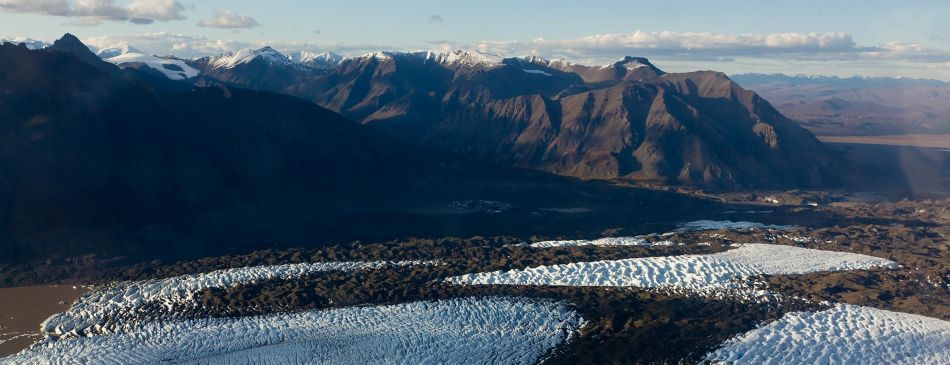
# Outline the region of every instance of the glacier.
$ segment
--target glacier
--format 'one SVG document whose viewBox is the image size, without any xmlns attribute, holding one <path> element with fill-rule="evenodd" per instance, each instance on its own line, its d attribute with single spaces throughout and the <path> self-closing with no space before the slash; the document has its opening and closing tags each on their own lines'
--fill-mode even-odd
<svg viewBox="0 0 950 365">
<path fill-rule="evenodd" d="M 0 361 L 19 364 L 76 363 L 103 364 L 143 364 L 166 363 L 215 364 L 246 363 L 295 364 L 414 364 L 433 363 L 470 364 L 532 364 L 575 336 L 576 330 L 584 324 L 581 316 L 560 302 L 499 297 L 485 297 L 416 302 L 381 306 L 366 306 L 250 317 L 157 321 L 121 333 L 45 341 Z"/>
<path fill-rule="evenodd" d="M 716 363 L 743 364 L 911 364 L 928 365 L 950 364 L 950 322 L 928 317 L 847 304 L 836 304 L 830 309 L 814 312 L 790 312 L 779 320 L 750 331 L 726 342 L 723 346 L 707 355 L 705 361 Z"/>
<path fill-rule="evenodd" d="M 41 330 L 48 335 L 61 338 L 82 336 L 94 333 L 111 333 L 130 326 L 135 326 L 134 322 L 117 319 L 123 317 L 134 317 L 149 304 L 158 304 L 170 313 L 188 306 L 197 306 L 196 295 L 202 290 L 216 288 L 227 288 L 260 281 L 279 279 L 291 279 L 322 272 L 368 270 L 396 266 L 429 265 L 438 263 L 434 261 L 368 261 L 366 262 L 324 262 L 245 267 L 218 270 L 205 273 L 184 275 L 167 278 L 117 283 L 96 289 L 84 295 L 66 311 L 53 315 L 41 324 Z"/>
<path fill-rule="evenodd" d="M 464 285 L 494 285 L 575 286 L 601 286 L 681 289 L 702 294 L 714 294 L 724 289 L 736 289 L 741 287 L 735 280 L 763 275 L 777 275 L 800 274 L 823 271 L 859 270 L 877 268 L 897 268 L 897 263 L 890 260 L 860 254 L 820 250 L 773 244 L 743 244 L 737 248 L 714 254 L 651 257 L 574 263 L 501 271 L 468 274 L 444 279 L 448 283 Z"/>
</svg>

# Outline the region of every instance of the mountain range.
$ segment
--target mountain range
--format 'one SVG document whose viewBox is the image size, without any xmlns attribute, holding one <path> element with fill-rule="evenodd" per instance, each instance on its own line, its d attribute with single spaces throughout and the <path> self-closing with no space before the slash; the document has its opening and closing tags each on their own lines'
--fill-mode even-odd
<svg viewBox="0 0 950 365">
<path fill-rule="evenodd" d="M 535 57 L 507 58 L 475 51 L 431 52 L 377 52 L 347 59 L 334 54 L 295 53 L 287 56 L 270 47 L 241 50 L 220 55 L 191 59 L 151 56 L 127 47 L 98 50 L 98 57 L 123 68 L 143 71 L 199 86 L 229 86 L 280 93 L 305 99 L 401 140 L 461 157 L 588 179 L 620 178 L 662 185 L 687 185 L 711 188 L 832 186 L 841 182 L 839 162 L 810 134 L 754 93 L 744 89 L 720 72 L 665 73 L 645 58 L 627 57 L 609 65 L 589 66 Z"/>
<path fill-rule="evenodd" d="M 171 63 L 179 64 L 172 78 L 185 79 L 199 86 L 225 85 L 281 93 L 305 99 L 398 138 L 455 155 L 583 178 L 622 178 L 651 183 L 700 186 L 714 188 L 808 186 L 830 186 L 840 181 L 837 163 L 814 137 L 753 93 L 743 89 L 721 72 L 666 73 L 644 58 L 628 57 L 606 66 L 589 66 L 535 57 L 509 58 L 473 51 L 433 52 L 377 52 L 347 59 L 333 54 L 284 55 L 270 47 L 186 60 L 161 57 L 140 63 L 160 71 Z M 126 67 L 135 66 L 121 53 L 104 59 Z"/>
<path fill-rule="evenodd" d="M 0 44 L 0 136 L 0 269 L 9 264 L 96 254 L 120 260 L 180 259 L 222 255 L 278 247 L 313 247 L 362 239 L 386 240 L 403 237 L 552 234 L 588 234 L 616 227 L 635 227 L 648 221 L 681 219 L 718 209 L 714 203 L 662 191 L 625 188 L 598 182 L 586 182 L 535 171 L 492 165 L 403 141 L 298 97 L 225 85 L 199 86 L 153 67 L 164 67 L 162 62 L 113 64 L 102 60 L 75 37 L 67 35 L 45 48 L 32 50 L 25 45 Z M 580 216 L 548 208 L 581 204 L 598 207 L 598 212 Z M 138 57 L 142 54 L 126 48 L 113 53 L 99 51 L 99 55 Z"/>
</svg>

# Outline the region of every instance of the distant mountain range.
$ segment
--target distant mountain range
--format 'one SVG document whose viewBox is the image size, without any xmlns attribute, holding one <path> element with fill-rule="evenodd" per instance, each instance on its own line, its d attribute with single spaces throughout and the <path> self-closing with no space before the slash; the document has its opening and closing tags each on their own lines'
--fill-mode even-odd
<svg viewBox="0 0 950 365">
<path fill-rule="evenodd" d="M 120 67 L 200 86 L 230 86 L 281 93 L 305 99 L 400 139 L 457 156 L 585 178 L 623 178 L 652 183 L 723 188 L 752 187 L 810 187 L 836 185 L 841 179 L 837 162 L 812 135 L 774 109 L 766 101 L 717 72 L 665 73 L 645 58 L 627 57 L 609 65 L 589 66 L 535 57 L 508 58 L 474 51 L 432 52 L 377 52 L 347 59 L 334 54 L 295 53 L 287 56 L 270 47 L 241 50 L 220 55 L 192 59 L 147 55 L 129 46 L 98 50 L 98 57 Z"/>
<path fill-rule="evenodd" d="M 759 93 L 771 102 L 784 114 L 799 121 L 816 134 L 827 135 L 880 135 L 918 133 L 950 133 L 950 83 L 936 80 L 900 78 L 825 77 L 789 76 L 778 74 L 740 74 L 731 76 L 736 82 Z"/>
</svg>

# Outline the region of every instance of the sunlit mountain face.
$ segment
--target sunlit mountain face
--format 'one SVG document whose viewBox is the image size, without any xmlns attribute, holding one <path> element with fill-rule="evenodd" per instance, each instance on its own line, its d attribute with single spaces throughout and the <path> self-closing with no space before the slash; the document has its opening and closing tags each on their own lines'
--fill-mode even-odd
<svg viewBox="0 0 950 365">
<path fill-rule="evenodd" d="M 36 1 L 0 0 L 0 364 L 78 363 L 329 364 L 383 363 L 462 364 L 694 363 L 761 364 L 950 363 L 950 107 L 950 58 L 942 18 L 950 9 L 942 4 L 802 3 L 761 5 L 718 0 L 671 11 L 667 5 L 594 2 L 565 8 L 529 1 L 496 6 L 408 2 L 397 4 L 206 2 L 187 5 L 176 0 Z"/>
</svg>

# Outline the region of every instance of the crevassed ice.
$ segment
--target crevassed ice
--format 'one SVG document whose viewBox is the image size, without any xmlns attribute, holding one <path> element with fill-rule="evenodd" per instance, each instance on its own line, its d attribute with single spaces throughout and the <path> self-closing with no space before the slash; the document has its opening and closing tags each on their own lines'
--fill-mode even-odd
<svg viewBox="0 0 950 365">
<path fill-rule="evenodd" d="M 107 287 L 97 289 L 83 296 L 67 310 L 52 316 L 42 323 L 41 328 L 44 333 L 67 337 L 80 334 L 89 329 L 102 333 L 113 332 L 118 324 L 109 320 L 121 314 L 128 314 L 145 305 L 157 303 L 170 310 L 179 305 L 196 304 L 194 296 L 202 290 L 217 288 L 227 288 L 258 281 L 278 279 L 289 279 L 319 272 L 366 270 L 392 266 L 402 266 L 434 264 L 434 261 L 373 261 L 371 262 L 329 262 L 286 264 L 282 265 L 248 267 L 218 270 L 206 273 L 185 275 L 168 278 L 118 283 Z"/>
<path fill-rule="evenodd" d="M 470 274 L 447 278 L 446 282 L 458 284 L 493 284 L 516 285 L 610 286 L 652 288 L 673 288 L 688 289 L 703 292 L 714 289 L 726 289 L 738 287 L 734 279 L 762 275 L 802 274 L 811 272 L 868 269 L 878 267 L 897 268 L 897 263 L 886 259 L 859 254 L 827 251 L 772 244 L 744 244 L 738 248 L 714 254 L 653 257 L 575 263 L 537 267 L 524 269 Z"/>
<path fill-rule="evenodd" d="M 490 363 L 497 364 L 531 364 L 572 337 L 583 321 L 579 314 L 559 302 L 510 298 L 466 298 L 382 306 L 368 306 L 263 316 L 231 318 L 211 318 L 183 321 L 160 321 L 146 324 L 132 331 L 91 337 L 79 337 L 41 343 L 3 360 L 19 364 L 74 363 L 123 364 L 189 363 L 214 364 L 245 363 L 294 364 L 304 363 L 361 364 L 421 364 L 425 363 L 466 364 Z"/>
<path fill-rule="evenodd" d="M 950 364 L 950 322 L 928 317 L 845 304 L 837 304 L 830 309 L 816 312 L 797 312 L 789 313 L 779 320 L 741 335 L 706 356 L 707 361 L 735 364 L 833 364 Z"/>
</svg>

